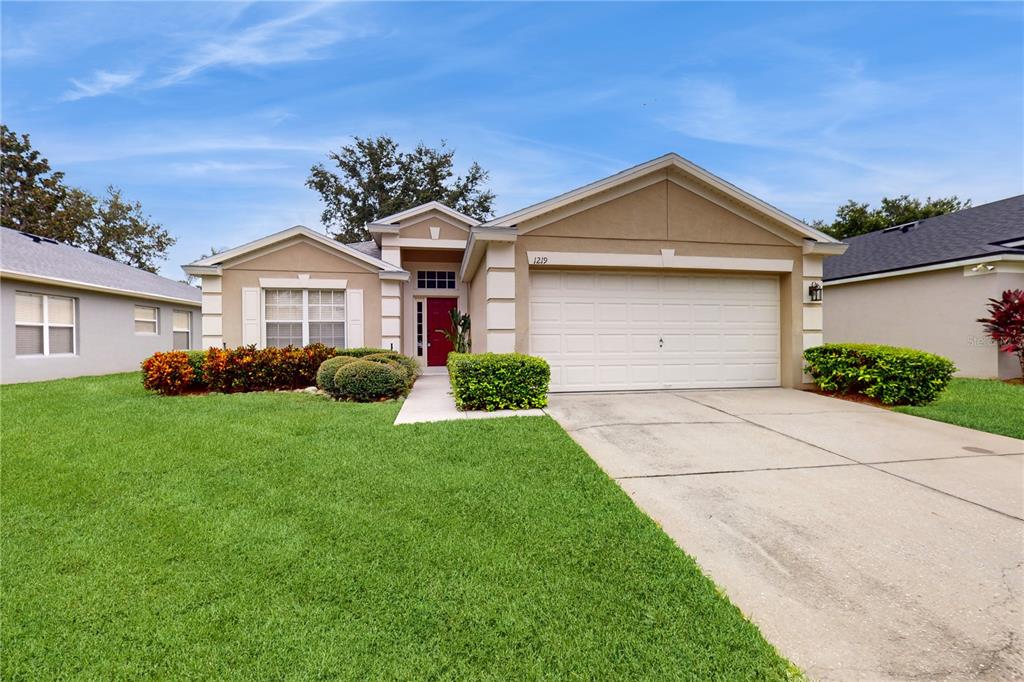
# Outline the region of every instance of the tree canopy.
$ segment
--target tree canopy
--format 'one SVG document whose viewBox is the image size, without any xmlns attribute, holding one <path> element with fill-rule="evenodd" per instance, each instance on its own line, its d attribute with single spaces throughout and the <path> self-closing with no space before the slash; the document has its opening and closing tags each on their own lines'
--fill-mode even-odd
<svg viewBox="0 0 1024 682">
<path fill-rule="evenodd" d="M 318 163 L 313 166 L 305 185 L 319 193 L 324 205 L 322 220 L 333 233 L 334 238 L 343 242 L 355 242 L 370 239 L 364 225 L 385 216 L 431 201 L 437 201 L 479 220 L 490 218 L 495 195 L 484 187 L 489 173 L 473 161 L 465 175 L 457 176 L 454 170 L 454 151 L 442 140 L 440 147 L 432 148 L 420 143 L 410 152 L 401 152 L 397 142 L 387 136 L 365 138 L 356 137 L 354 142 L 328 154 L 333 169 Z"/>
<path fill-rule="evenodd" d="M 82 189 L 66 185 L 63 172 L 51 169 L 48 160 L 33 148 L 28 134 L 18 135 L 2 124 L 2 179 L 0 183 L 0 220 L 4 226 L 54 239 L 151 272 L 157 272 L 156 262 L 166 258 L 167 251 L 176 241 L 162 226 L 144 213 L 141 204 L 125 199 L 120 189 L 108 185 L 105 196 L 99 198 Z"/>
<path fill-rule="evenodd" d="M 872 208 L 866 203 L 859 203 L 851 199 L 837 209 L 834 221 L 830 223 L 820 220 L 814 221 L 813 226 L 838 239 L 845 239 L 894 226 L 961 210 L 971 206 L 971 199 L 961 200 L 955 195 L 948 197 L 934 199 L 930 197 L 923 201 L 905 194 L 894 198 L 883 197 L 879 208 Z"/>
</svg>

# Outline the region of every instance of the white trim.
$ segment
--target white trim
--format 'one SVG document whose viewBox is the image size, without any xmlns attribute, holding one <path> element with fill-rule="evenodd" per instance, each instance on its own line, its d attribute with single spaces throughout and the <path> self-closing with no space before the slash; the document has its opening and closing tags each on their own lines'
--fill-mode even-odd
<svg viewBox="0 0 1024 682">
<path fill-rule="evenodd" d="M 839 243 L 837 240 L 815 229 L 720 178 L 675 153 L 670 153 L 539 203 L 483 223 L 482 227 L 509 227 L 595 194 L 603 192 L 657 170 L 673 168 L 700 181 L 737 202 L 747 206 L 818 242 Z"/>
<path fill-rule="evenodd" d="M 803 253 L 807 255 L 821 255 L 825 256 L 838 255 L 844 254 L 850 245 L 844 242 L 830 243 L 817 242 L 806 238 L 803 245 Z"/>
<path fill-rule="evenodd" d="M 410 272 L 403 270 L 401 271 L 397 271 L 387 272 L 383 271 L 377 274 L 380 280 L 391 281 L 409 281 L 410 277 Z"/>
<path fill-rule="evenodd" d="M 401 222 L 420 214 L 432 210 L 436 210 L 465 223 L 470 226 L 474 226 L 481 223 L 472 217 L 455 210 L 437 201 L 431 201 L 420 205 L 376 220 L 373 224 L 384 224 Z"/>
<path fill-rule="evenodd" d="M 17 342 L 15 337 L 15 359 L 58 357 L 72 357 L 78 355 L 77 341 L 78 337 L 78 299 L 72 296 L 15 290 L 15 307 L 17 307 L 17 295 L 36 296 L 42 298 L 42 322 L 19 322 L 15 311 L 15 336 L 19 327 L 39 327 L 42 332 L 42 354 L 17 354 Z M 72 332 L 72 353 L 50 353 L 50 335 L 48 331 L 52 328 L 70 328 Z M 49 303 L 51 298 L 67 299 L 71 301 L 72 323 L 50 323 L 49 318 Z"/>
<path fill-rule="evenodd" d="M 591 267 L 648 268 L 673 269 L 749 271 L 758 272 L 793 272 L 793 261 L 789 259 L 743 258 L 692 256 L 676 256 L 673 249 L 663 249 L 660 255 L 610 253 L 527 251 L 527 262 L 530 267 L 564 267 L 568 266 Z"/>
<path fill-rule="evenodd" d="M 515 242 L 518 236 L 516 228 L 491 228 L 486 230 L 476 229 L 471 231 L 458 273 L 458 280 L 465 282 L 469 281 L 475 273 L 484 254 L 477 245 L 478 241 L 486 244 L 490 242 Z"/>
<path fill-rule="evenodd" d="M 217 266 L 251 252 L 296 236 L 303 236 L 318 242 L 323 245 L 383 270 L 395 270 L 394 266 L 363 253 L 351 247 L 301 225 L 297 225 L 292 227 L 203 259 L 201 259 L 182 267 L 188 274 L 219 274 L 219 272 L 206 273 L 189 271 L 193 268 L 197 269 L 206 266 Z"/>
<path fill-rule="evenodd" d="M 133 306 L 133 329 L 135 335 L 148 336 L 159 336 L 161 324 L 160 325 L 161 310 L 160 306 L 155 306 L 135 303 Z M 139 322 L 148 323 L 152 322 L 154 325 L 154 331 L 150 332 L 137 330 L 134 323 Z M 138 318 L 137 314 L 139 308 L 147 309 L 154 311 L 154 315 L 153 319 Z"/>
<path fill-rule="evenodd" d="M 4 269 L 0 271 L 0 277 L 41 284 L 47 284 L 125 296 L 138 299 L 145 299 L 190 305 L 198 307 L 201 305 L 200 290 L 196 289 L 197 299 L 188 299 L 177 297 L 160 295 L 151 293 L 93 284 L 61 278 L 43 276 Z"/>
<path fill-rule="evenodd" d="M 388 245 L 409 248 L 448 249 L 464 249 L 467 244 L 467 240 L 448 239 L 435 239 L 417 238 L 399 237 Z"/>
<path fill-rule="evenodd" d="M 983 263 L 1008 262 L 1024 262 L 1024 254 L 995 254 L 991 256 L 977 257 L 935 264 L 877 273 L 829 280 L 823 282 L 824 287 L 885 278 L 902 276 L 947 269 L 953 269 Z"/>
<path fill-rule="evenodd" d="M 268 278 L 260 277 L 259 282 L 260 288 L 281 289 L 347 289 L 347 280 L 343 279 Z"/>
</svg>

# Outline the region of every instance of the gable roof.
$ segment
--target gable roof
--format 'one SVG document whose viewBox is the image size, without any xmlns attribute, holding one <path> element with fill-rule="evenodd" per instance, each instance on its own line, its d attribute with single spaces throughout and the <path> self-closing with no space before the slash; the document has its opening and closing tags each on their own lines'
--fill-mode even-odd
<svg viewBox="0 0 1024 682">
<path fill-rule="evenodd" d="M 435 210 L 470 226 L 480 225 L 480 221 L 468 215 L 451 208 L 444 204 L 437 201 L 431 201 L 396 213 L 376 220 L 372 224 L 378 225 L 395 224 L 404 221 L 431 210 Z"/>
<path fill-rule="evenodd" d="M 385 272 L 405 272 L 402 268 L 386 262 L 350 245 L 341 243 L 323 234 L 314 231 L 302 225 L 297 225 L 292 227 L 203 259 L 197 260 L 182 267 L 188 274 L 201 274 L 205 269 L 218 267 L 227 261 L 276 243 L 298 236 L 306 237 Z"/>
<path fill-rule="evenodd" d="M 732 199 L 816 242 L 834 243 L 838 241 L 733 185 L 675 153 L 672 152 L 557 196 L 483 223 L 480 228 L 514 227 L 518 224 L 553 210 L 608 190 L 656 171 L 666 169 L 675 169 L 695 179 Z"/>
<path fill-rule="evenodd" d="M 1016 242 L 1024 241 L 1024 194 L 908 224 L 870 233 L 845 240 L 849 247 L 844 255 L 826 259 L 824 265 L 824 280 L 829 281 L 880 273 L 895 272 L 911 268 L 1002 254 L 1024 255 L 1024 245 Z"/>
<path fill-rule="evenodd" d="M 124 295 L 197 305 L 202 301 L 200 289 L 89 252 L 57 241 L 6 228 L 0 228 L 0 274 L 13 278 Z"/>
</svg>

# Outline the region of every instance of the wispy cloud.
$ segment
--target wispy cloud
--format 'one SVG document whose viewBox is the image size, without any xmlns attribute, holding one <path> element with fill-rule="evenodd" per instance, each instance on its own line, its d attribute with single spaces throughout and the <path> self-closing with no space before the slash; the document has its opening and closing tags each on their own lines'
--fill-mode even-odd
<svg viewBox="0 0 1024 682">
<path fill-rule="evenodd" d="M 142 73 L 137 71 L 120 73 L 98 70 L 87 80 L 70 79 L 74 88 L 65 92 L 61 99 L 65 101 L 72 101 L 99 96 L 106 95 L 129 86 L 136 82 Z"/>
<path fill-rule="evenodd" d="M 245 67 L 305 61 L 319 57 L 322 49 L 338 42 L 346 36 L 346 30 L 310 21 L 330 6 L 326 3 L 306 6 L 296 12 L 246 28 L 232 35 L 221 36 L 207 41 L 189 52 L 183 61 L 154 84 L 159 87 L 171 85 L 187 80 L 206 70 L 221 67 Z"/>
<path fill-rule="evenodd" d="M 245 175 L 267 171 L 277 171 L 289 168 L 288 164 L 268 163 L 228 162 L 212 160 L 205 160 L 186 163 L 180 163 L 172 164 L 173 170 L 180 175 L 189 176 L 206 176 L 215 175 L 219 177 Z"/>
</svg>

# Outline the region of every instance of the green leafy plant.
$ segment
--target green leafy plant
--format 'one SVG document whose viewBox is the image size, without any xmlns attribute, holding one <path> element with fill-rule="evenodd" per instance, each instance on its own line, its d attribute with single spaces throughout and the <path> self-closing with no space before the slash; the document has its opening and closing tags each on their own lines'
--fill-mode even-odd
<svg viewBox="0 0 1024 682">
<path fill-rule="evenodd" d="M 399 366 L 364 360 L 356 360 L 337 369 L 334 380 L 335 389 L 334 393 L 336 397 L 357 402 L 372 402 L 400 397 L 408 390 L 408 384 L 406 374 Z"/>
<path fill-rule="evenodd" d="M 420 368 L 417 362 L 413 358 L 397 353 L 388 351 L 376 354 L 366 355 L 362 359 L 368 361 L 381 363 L 390 365 L 398 368 L 406 375 L 408 385 L 410 388 L 420 373 Z"/>
<path fill-rule="evenodd" d="M 343 349 L 337 349 L 337 355 L 347 356 L 351 357 L 360 358 L 370 355 L 385 353 L 397 353 L 392 350 L 380 348 L 362 347 L 357 348 Z"/>
<path fill-rule="evenodd" d="M 453 393 L 458 409 L 471 410 L 525 409 L 544 407 L 547 403 L 547 394 L 550 378 L 550 368 L 547 362 L 541 358 L 516 353 L 498 354 L 488 353 L 471 355 L 462 353 L 451 353 L 448 357 L 448 369 Z"/>
<path fill-rule="evenodd" d="M 203 350 L 191 350 L 186 352 L 188 356 L 188 361 L 192 368 L 193 372 L 192 387 L 199 389 L 206 388 L 206 381 L 203 372 L 203 366 L 205 362 L 207 353 Z"/>
<path fill-rule="evenodd" d="M 986 332 L 999 346 L 999 351 L 1015 354 L 1020 365 L 1022 377 L 1024 377 L 1024 289 L 1003 291 L 1000 299 L 989 299 L 988 311 L 990 317 L 978 319 L 983 325 Z"/>
<path fill-rule="evenodd" d="M 825 391 L 843 393 L 857 393 L 873 397 L 888 405 L 922 405 L 932 402 L 947 386 L 957 368 L 950 360 L 937 355 L 913 349 L 869 344 L 827 344 L 804 350 L 804 358 L 807 363 L 806 369 L 818 387 Z"/>
<path fill-rule="evenodd" d="M 349 356 L 337 356 L 323 361 L 318 369 L 316 377 L 316 385 L 322 390 L 328 393 L 333 394 L 335 390 L 334 378 L 339 368 L 344 365 L 356 361 L 356 358 Z"/>
<path fill-rule="evenodd" d="M 436 331 L 441 334 L 452 344 L 453 352 L 458 353 L 471 353 L 471 320 L 469 314 L 460 313 L 456 307 L 449 310 L 450 321 L 450 325 L 448 329 L 437 329 Z"/>
</svg>

